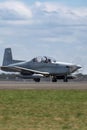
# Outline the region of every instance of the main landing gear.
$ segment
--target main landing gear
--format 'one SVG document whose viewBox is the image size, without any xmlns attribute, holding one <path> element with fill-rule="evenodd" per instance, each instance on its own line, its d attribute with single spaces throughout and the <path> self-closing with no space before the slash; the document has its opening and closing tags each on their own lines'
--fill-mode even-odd
<svg viewBox="0 0 87 130">
<path fill-rule="evenodd" d="M 57 82 L 57 78 L 55 77 L 53 77 L 52 80 L 52 82 Z"/>
<path fill-rule="evenodd" d="M 68 77 L 67 76 L 55 77 L 56 76 L 52 77 L 52 82 L 57 82 L 57 79 L 63 79 L 64 82 L 68 82 Z"/>
<path fill-rule="evenodd" d="M 40 82 L 40 78 L 34 78 L 35 83 L 36 82 Z"/>
<path fill-rule="evenodd" d="M 66 75 L 63 80 L 64 82 L 68 82 L 68 79 Z"/>
<path fill-rule="evenodd" d="M 58 79 L 63 79 L 64 82 L 68 82 L 68 78 L 69 77 L 65 76 Z M 54 76 L 52 78 L 52 82 L 57 82 L 57 80 L 58 78 Z M 33 80 L 36 82 L 40 82 L 40 78 L 34 78 Z"/>
</svg>

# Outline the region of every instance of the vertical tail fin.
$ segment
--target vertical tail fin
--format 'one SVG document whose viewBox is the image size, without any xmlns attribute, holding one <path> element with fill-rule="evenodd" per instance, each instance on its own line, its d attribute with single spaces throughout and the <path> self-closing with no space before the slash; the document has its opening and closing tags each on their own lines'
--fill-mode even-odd
<svg viewBox="0 0 87 130">
<path fill-rule="evenodd" d="M 6 48 L 4 53 L 3 62 L 3 66 L 8 66 L 6 65 L 12 64 L 12 53 L 11 48 Z"/>
<path fill-rule="evenodd" d="M 4 53 L 3 62 L 2 66 L 7 66 L 7 65 L 21 62 L 25 62 L 24 61 L 18 60 L 13 60 L 11 48 L 6 48 Z"/>
</svg>

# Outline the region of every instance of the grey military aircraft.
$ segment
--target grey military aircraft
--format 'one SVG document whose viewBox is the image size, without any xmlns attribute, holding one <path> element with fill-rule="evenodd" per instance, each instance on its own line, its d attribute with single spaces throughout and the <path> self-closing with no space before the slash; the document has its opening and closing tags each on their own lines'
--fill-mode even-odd
<svg viewBox="0 0 87 130">
<path fill-rule="evenodd" d="M 36 57 L 31 60 L 26 62 L 27 61 L 15 60 L 12 58 L 12 53 L 11 48 L 6 48 L 4 54 L 3 63 L 1 67 L 1 70 L 9 72 L 18 72 L 20 73 L 20 77 L 26 79 L 30 79 L 31 77 L 34 81 L 39 82 L 40 82 L 41 77 L 51 77 L 52 81 L 53 82 L 57 82 L 58 79 L 63 79 L 64 82 L 68 82 L 68 79 L 74 78 L 72 77 L 74 76 L 70 75 L 82 67 L 79 65 L 71 64 L 73 63 L 58 62 L 54 59 L 46 56 L 40 57 L 41 56 L 37 57 Z"/>
</svg>

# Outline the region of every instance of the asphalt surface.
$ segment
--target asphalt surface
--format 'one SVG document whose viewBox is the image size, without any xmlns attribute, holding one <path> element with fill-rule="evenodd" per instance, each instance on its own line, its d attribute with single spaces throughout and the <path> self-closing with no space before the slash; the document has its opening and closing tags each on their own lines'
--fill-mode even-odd
<svg viewBox="0 0 87 130">
<path fill-rule="evenodd" d="M 67 89 L 73 90 L 71 89 L 78 90 L 87 90 L 87 82 L 67 82 L 69 83 L 59 82 L 55 83 L 49 82 L 42 82 L 38 83 L 25 81 L 0 81 L 0 90 L 4 89 L 2 90 L 9 90 L 7 89 L 12 90 L 13 88 L 13 90 L 17 89 L 16 90 L 18 89 L 19 90 L 23 89 L 21 90 L 25 89 L 29 90 L 28 89 L 30 90 L 35 89 L 39 90 L 42 89 L 46 90 L 47 89 L 57 89 L 55 90 L 60 89 L 68 90 Z"/>
</svg>

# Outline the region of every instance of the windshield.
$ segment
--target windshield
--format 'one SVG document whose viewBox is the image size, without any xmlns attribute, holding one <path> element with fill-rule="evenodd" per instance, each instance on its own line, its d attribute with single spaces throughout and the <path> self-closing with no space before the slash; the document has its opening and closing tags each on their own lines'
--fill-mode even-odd
<svg viewBox="0 0 87 130">
<path fill-rule="evenodd" d="M 44 56 L 43 57 L 39 56 L 40 57 L 36 57 L 32 59 L 33 62 L 37 62 L 50 63 L 55 63 L 57 61 L 55 59 L 50 57 Z"/>
</svg>

